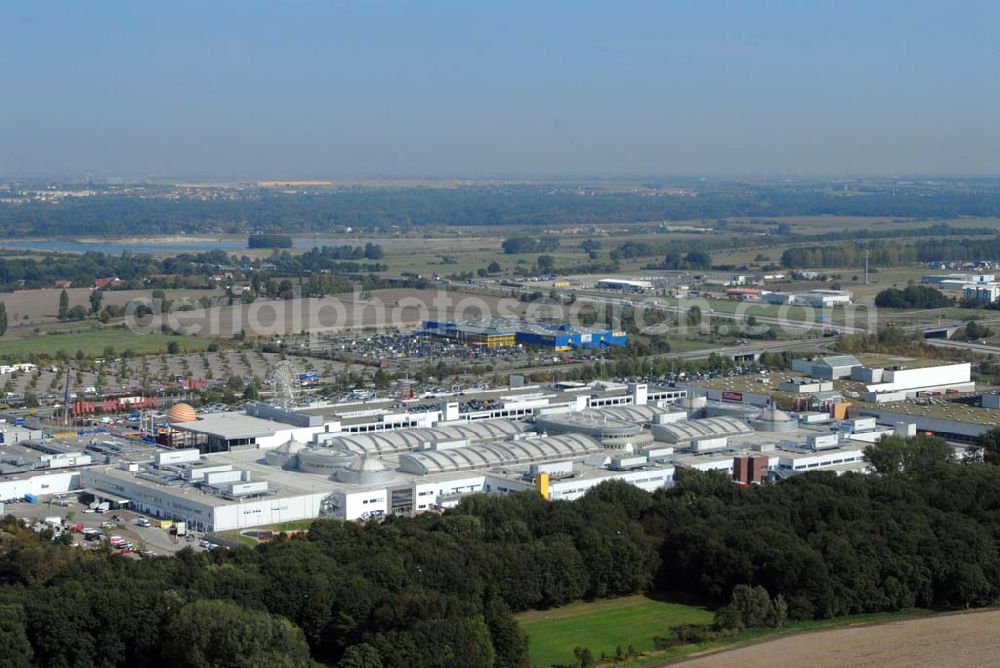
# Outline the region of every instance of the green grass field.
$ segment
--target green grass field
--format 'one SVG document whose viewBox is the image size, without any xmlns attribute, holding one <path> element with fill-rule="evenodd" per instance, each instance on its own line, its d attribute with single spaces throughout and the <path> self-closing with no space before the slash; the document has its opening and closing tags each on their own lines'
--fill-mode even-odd
<svg viewBox="0 0 1000 668">
<path fill-rule="evenodd" d="M 532 666 L 543 668 L 573 663 L 573 649 L 578 646 L 588 646 L 597 658 L 603 652 L 611 657 L 619 645 L 625 650 L 630 644 L 639 652 L 652 650 L 654 636 L 667 634 L 672 626 L 689 623 L 710 623 L 714 616 L 706 608 L 651 599 L 644 596 L 632 596 L 616 599 L 575 603 L 559 608 L 542 611 L 531 611 L 517 615 L 517 621 L 531 640 L 530 653 Z"/>
<path fill-rule="evenodd" d="M 894 612 L 851 615 L 827 620 L 792 622 L 781 628 L 752 629 L 736 635 L 710 642 L 678 646 L 664 651 L 654 651 L 652 640 L 656 635 L 667 635 L 671 627 L 683 624 L 712 623 L 713 614 L 704 607 L 656 600 L 640 595 L 625 598 L 574 603 L 560 608 L 544 611 L 529 611 L 515 616 L 520 626 L 529 635 L 531 665 L 535 668 L 548 668 L 561 665 L 573 665 L 573 649 L 578 646 L 589 647 L 596 660 L 603 653 L 611 658 L 619 644 L 625 651 L 630 644 L 641 655 L 616 665 L 625 668 L 653 668 L 704 652 L 722 649 L 738 644 L 780 637 L 785 635 L 865 624 L 875 624 L 935 614 L 932 610 L 913 608 Z"/>
<path fill-rule="evenodd" d="M 118 355 L 127 348 L 137 355 L 167 352 L 167 345 L 172 341 L 177 343 L 182 351 L 197 352 L 205 349 L 209 340 L 191 336 L 172 336 L 160 333 L 136 334 L 126 329 L 109 327 L 90 330 L 61 333 L 51 333 L 23 338 L 14 338 L 6 337 L 0 341 L 0 356 L 11 355 L 19 358 L 32 353 L 39 354 L 54 354 L 59 350 L 65 350 L 68 355 L 73 356 L 78 349 L 91 356 L 102 356 L 107 346 L 112 346 Z"/>
</svg>

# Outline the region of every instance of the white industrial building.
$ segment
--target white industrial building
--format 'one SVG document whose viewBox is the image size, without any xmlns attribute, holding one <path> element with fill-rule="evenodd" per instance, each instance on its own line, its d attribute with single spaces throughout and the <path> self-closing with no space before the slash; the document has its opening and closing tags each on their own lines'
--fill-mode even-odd
<svg viewBox="0 0 1000 668">
<path fill-rule="evenodd" d="M 833 391 L 833 385 L 832 381 L 814 378 L 794 377 L 786 380 L 779 384 L 776 389 L 779 391 L 794 394 L 812 394 L 812 393 Z"/>
<path fill-rule="evenodd" d="M 532 387 L 516 393 L 506 388 L 489 405 L 450 401 L 438 410 L 402 410 L 397 406 L 331 406 L 299 411 L 252 405 L 246 414 L 232 413 L 197 416 L 189 406 L 171 412 L 171 427 L 193 442 L 192 447 L 152 448 L 92 464 L 79 453 L 57 453 L 63 462 L 72 462 L 72 470 L 56 473 L 15 470 L 0 480 L 14 491 L 10 497 L 84 489 L 154 517 L 187 522 L 194 529 L 204 531 L 234 530 L 323 517 L 362 520 L 393 514 L 417 513 L 450 508 L 470 493 L 504 494 L 535 489 L 551 500 L 574 499 L 605 480 L 624 480 L 650 491 L 671 484 L 679 467 L 732 472 L 734 457 L 767 455 L 768 469 L 776 475 L 792 475 L 813 469 L 863 470 L 861 444 L 850 439 L 853 431 L 872 433 L 866 423 L 830 426 L 803 423 L 773 407 L 714 411 L 715 404 L 675 388 L 655 388 L 634 384 L 626 386 L 573 386 L 562 389 Z M 491 416 L 516 409 L 518 419 Z M 45 459 L 39 455 L 34 466 L 41 467 Z"/>
<path fill-rule="evenodd" d="M 80 468 L 92 464 L 92 456 L 82 452 L 59 448 L 45 447 L 38 438 L 0 442 L 0 499 L 12 499 L 43 495 L 62 494 L 78 487 Z"/>
<path fill-rule="evenodd" d="M 951 274 L 929 275 L 922 276 L 921 282 L 925 284 L 940 286 L 952 284 L 972 285 L 994 283 L 996 279 L 995 274 L 965 273 L 949 273 Z"/>
<path fill-rule="evenodd" d="M 904 369 L 900 368 L 893 369 L 865 368 L 854 371 L 852 376 L 866 383 L 865 401 L 872 403 L 881 403 L 901 401 L 915 396 L 920 393 L 955 391 L 962 392 L 974 391 L 976 385 L 971 379 L 971 363 L 959 363 L 934 366 Z"/>
<path fill-rule="evenodd" d="M 854 369 L 862 367 L 862 363 L 852 355 L 838 355 L 834 356 L 827 356 L 816 359 L 805 359 L 801 358 L 792 360 L 792 370 L 804 373 L 814 378 L 826 380 L 834 380 L 851 378 Z"/>
<path fill-rule="evenodd" d="M 996 283 L 987 283 L 983 284 L 978 284 L 971 286 L 967 286 L 963 288 L 963 297 L 968 299 L 986 303 L 995 303 L 1000 297 L 1000 284 Z"/>
<path fill-rule="evenodd" d="M 326 423 L 321 416 L 308 415 L 298 411 L 284 410 L 260 403 L 250 403 L 244 412 L 228 412 L 197 415 L 189 406 L 182 404 L 174 407 L 168 415 L 171 430 L 181 433 L 175 440 L 181 445 L 195 446 L 204 452 L 219 452 L 242 446 L 275 447 L 291 439 L 310 441 L 314 435 L 327 431 L 332 428 L 339 429 L 339 422 Z"/>
<path fill-rule="evenodd" d="M 827 289 L 816 289 L 810 291 L 799 293 L 773 292 L 764 292 L 761 296 L 762 300 L 767 303 L 781 305 L 800 305 L 818 308 L 828 308 L 852 304 L 852 294 L 847 291 Z"/>
<path fill-rule="evenodd" d="M 3 422 L 0 422 L 0 445 L 16 443 L 23 441 L 34 440 L 40 440 L 43 435 L 42 430 L 20 425 Z"/>
<path fill-rule="evenodd" d="M 825 308 L 849 305 L 852 303 L 852 294 L 848 291 L 828 289 L 817 289 L 806 292 L 794 294 L 793 299 L 794 304 L 810 306 L 820 308 Z"/>
<path fill-rule="evenodd" d="M 653 285 L 651 281 L 647 280 L 604 278 L 595 282 L 595 288 L 609 290 L 619 290 L 625 292 L 640 292 L 653 289 Z"/>
<path fill-rule="evenodd" d="M 63 494 L 80 488 L 80 471 L 75 469 L 58 471 L 33 471 L 20 473 L 0 475 L 0 499 L 20 499 L 30 496 L 38 496 Z"/>
</svg>

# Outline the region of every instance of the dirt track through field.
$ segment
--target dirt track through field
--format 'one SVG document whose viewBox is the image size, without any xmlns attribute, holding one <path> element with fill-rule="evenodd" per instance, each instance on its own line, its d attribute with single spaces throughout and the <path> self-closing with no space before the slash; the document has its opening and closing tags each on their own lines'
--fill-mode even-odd
<svg viewBox="0 0 1000 668">
<path fill-rule="evenodd" d="M 695 658 L 682 664 L 686 668 L 710 668 L 841 667 L 877 666 L 884 668 L 927 666 L 945 666 L 959 668 L 1000 665 L 1000 642 L 995 635 L 1000 622 L 1000 610 L 961 614 L 936 616 L 874 625 L 842 628 L 799 634 Z"/>
</svg>

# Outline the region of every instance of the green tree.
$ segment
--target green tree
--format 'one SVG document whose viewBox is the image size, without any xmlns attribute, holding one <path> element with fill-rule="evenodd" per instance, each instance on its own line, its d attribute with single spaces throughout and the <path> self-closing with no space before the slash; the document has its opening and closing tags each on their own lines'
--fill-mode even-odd
<svg viewBox="0 0 1000 668">
<path fill-rule="evenodd" d="M 247 383 L 243 392 L 243 398 L 249 400 L 257 400 L 259 397 L 258 383 L 254 380 Z"/>
<path fill-rule="evenodd" d="M 954 459 L 954 451 L 942 438 L 920 434 L 914 437 L 882 436 L 879 441 L 865 449 L 864 454 L 865 459 L 879 475 L 915 474 L 922 475 L 935 472 Z"/>
<path fill-rule="evenodd" d="M 69 296 L 66 290 L 64 288 L 60 294 L 59 298 L 58 313 L 58 319 L 63 320 L 67 319 L 69 310 Z"/>
<path fill-rule="evenodd" d="M 719 628 L 726 629 L 760 628 L 770 626 L 775 617 L 773 604 L 766 590 L 762 586 L 751 587 L 745 584 L 741 584 L 734 587 L 729 604 L 720 609 L 716 614 L 716 624 Z"/>
<path fill-rule="evenodd" d="M 587 647 L 578 646 L 573 649 L 575 661 L 574 667 L 578 668 L 592 668 L 596 662 L 592 651 Z"/>
<path fill-rule="evenodd" d="M 500 668 L 525 668 L 528 664 L 528 637 L 510 614 L 509 608 L 499 599 L 492 599 L 486 603 L 484 617 L 489 630 L 495 654 L 495 667 Z"/>
<path fill-rule="evenodd" d="M 232 601 L 202 599 L 186 604 L 167 621 L 164 628 L 162 649 L 165 660 L 169 665 L 226 667 L 249 666 L 309 666 L 309 650 L 301 630 L 286 619 L 257 610 L 247 609 Z"/>
<path fill-rule="evenodd" d="M 973 320 L 967 323 L 965 327 L 964 336 L 965 340 L 974 341 L 984 339 L 991 335 L 991 330 L 986 326 L 980 324 Z"/>
<path fill-rule="evenodd" d="M 388 390 L 391 384 L 391 377 L 382 369 L 378 369 L 373 376 L 373 381 L 377 389 L 381 391 Z"/>
<path fill-rule="evenodd" d="M 94 315 L 98 314 L 101 308 L 103 295 L 102 291 L 98 290 L 92 290 L 89 296 L 90 310 L 90 314 Z"/>
<path fill-rule="evenodd" d="M 702 318 L 702 311 L 700 307 L 696 305 L 689 307 L 687 314 L 687 321 L 689 325 L 696 326 L 701 324 Z"/>
<path fill-rule="evenodd" d="M 4 303 L 0 301 L 0 338 L 4 335 L 7 329 L 8 325 L 8 319 L 6 307 Z"/>
<path fill-rule="evenodd" d="M 349 646 L 345 651 L 341 659 L 337 664 L 338 668 L 383 668 L 383 664 L 380 656 L 377 650 L 372 646 L 366 643 L 362 643 Z"/>
</svg>

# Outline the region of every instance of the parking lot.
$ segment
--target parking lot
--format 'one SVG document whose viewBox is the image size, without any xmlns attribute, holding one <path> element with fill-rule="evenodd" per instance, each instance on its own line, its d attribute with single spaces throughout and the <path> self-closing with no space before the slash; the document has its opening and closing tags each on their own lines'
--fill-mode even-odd
<svg viewBox="0 0 1000 668">
<path fill-rule="evenodd" d="M 103 394 L 142 393 L 164 392 L 187 388 L 190 382 L 199 387 L 213 383 L 223 383 L 231 378 L 238 378 L 244 381 L 255 378 L 263 382 L 274 372 L 276 366 L 284 357 L 278 353 L 249 350 L 245 351 L 227 351 L 105 359 L 66 362 L 41 366 L 32 372 L 17 372 L 0 376 L 0 384 L 9 398 L 21 398 L 28 391 L 43 401 L 61 401 L 64 395 L 67 366 L 73 369 L 72 394 L 79 399 L 93 399 Z M 313 371 L 319 375 L 317 382 L 328 382 L 344 368 L 338 362 L 307 356 L 295 356 L 290 360 L 300 372 Z"/>
<path fill-rule="evenodd" d="M 545 349 L 519 345 L 508 347 L 488 347 L 424 336 L 414 332 L 362 335 L 350 334 L 302 337 L 289 341 L 290 348 L 305 354 L 327 355 L 347 363 L 375 364 L 391 370 L 413 371 L 430 363 L 438 364 L 459 365 L 471 363 L 482 363 L 490 365 L 493 370 L 507 370 L 551 364 L 555 360 L 562 359 L 562 355 Z"/>
<path fill-rule="evenodd" d="M 38 525 L 44 525 L 48 518 L 61 518 L 64 529 L 70 532 L 73 544 L 83 549 L 96 549 L 113 536 L 121 537 L 124 541 L 133 543 L 134 551 L 130 556 L 138 559 L 143 552 L 148 556 L 163 556 L 172 554 L 189 547 L 196 551 L 209 549 L 203 546 L 204 534 L 189 532 L 190 537 L 173 535 L 149 517 L 150 527 L 139 526 L 138 519 L 145 516 L 126 510 L 112 510 L 102 513 L 90 511 L 88 507 L 78 502 L 75 493 L 58 498 L 44 499 L 37 503 L 5 502 L 5 513 Z M 97 531 L 101 538 L 88 541 L 83 531 Z"/>
</svg>

